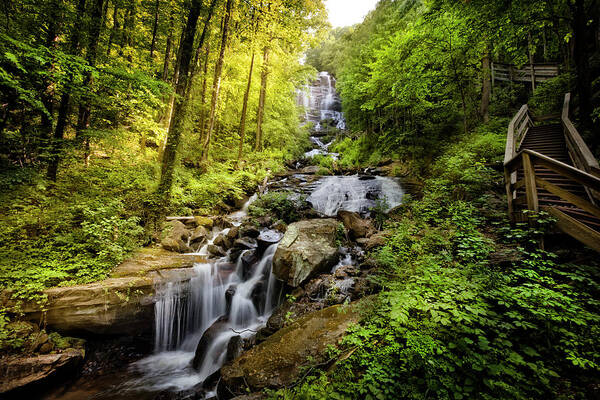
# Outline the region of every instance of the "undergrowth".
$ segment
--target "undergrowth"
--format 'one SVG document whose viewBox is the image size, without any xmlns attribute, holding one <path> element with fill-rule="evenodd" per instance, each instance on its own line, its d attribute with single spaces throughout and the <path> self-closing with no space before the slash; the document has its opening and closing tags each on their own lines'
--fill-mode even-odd
<svg viewBox="0 0 600 400">
<path fill-rule="evenodd" d="M 597 262 L 579 263 L 561 260 L 553 253 L 539 249 L 541 234 L 554 223 L 547 215 L 536 215 L 537 225 L 509 226 L 505 216 L 500 173 L 487 166 L 502 155 L 502 143 L 492 124 L 479 129 L 474 135 L 451 147 L 431 168 L 435 175 L 426 181 L 423 198 L 409 201 L 386 223 L 390 235 L 385 245 L 372 254 L 379 266 L 376 280 L 383 288 L 371 313 L 359 324 L 351 327 L 341 346 L 352 355 L 337 361 L 333 368 L 306 376 L 292 388 L 270 393 L 272 399 L 537 399 L 541 398 L 574 399 L 597 398 L 600 379 L 600 354 L 597 349 L 600 330 L 600 275 Z"/>
</svg>

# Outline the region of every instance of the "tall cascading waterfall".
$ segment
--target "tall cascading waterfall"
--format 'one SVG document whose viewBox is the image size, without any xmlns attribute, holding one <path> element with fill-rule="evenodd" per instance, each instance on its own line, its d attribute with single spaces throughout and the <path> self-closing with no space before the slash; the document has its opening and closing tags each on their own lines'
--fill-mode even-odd
<svg viewBox="0 0 600 400">
<path fill-rule="evenodd" d="M 331 76 L 328 72 L 320 72 L 316 80 L 297 91 L 297 105 L 303 107 L 305 112 L 304 117 L 304 121 L 313 124 L 311 140 L 315 146 L 315 149 L 305 154 L 306 157 L 312 157 L 318 154 L 328 154 L 328 148 L 330 143 L 324 144 L 320 139 L 320 137 L 329 133 L 329 128 L 340 130 L 346 129 L 346 122 L 342 111 L 340 98 L 335 89 L 335 78 Z"/>
<path fill-rule="evenodd" d="M 155 307 L 155 353 L 133 364 L 130 369 L 137 377 L 120 386 L 120 390 L 136 392 L 153 392 L 165 390 L 180 391 L 190 389 L 202 383 L 222 366 L 226 358 L 230 341 L 234 339 L 243 340 L 249 338 L 265 325 L 274 308 L 278 305 L 281 293 L 281 286 L 272 273 L 272 261 L 278 244 L 272 244 L 260 253 L 258 248 L 244 250 L 233 263 L 228 256 L 210 262 L 194 264 L 194 275 L 189 281 L 160 283 L 157 287 Z M 258 261 L 250 263 L 244 261 L 244 256 L 250 251 L 257 251 Z M 241 219 L 246 212 L 242 211 L 232 215 L 232 219 Z"/>
</svg>

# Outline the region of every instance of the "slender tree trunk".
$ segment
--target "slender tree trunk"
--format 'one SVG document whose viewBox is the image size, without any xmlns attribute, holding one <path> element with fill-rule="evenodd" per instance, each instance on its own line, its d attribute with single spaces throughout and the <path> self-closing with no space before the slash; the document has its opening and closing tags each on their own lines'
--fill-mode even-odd
<svg viewBox="0 0 600 400">
<path fill-rule="evenodd" d="M 223 25 L 221 43 L 220 53 L 215 66 L 215 70 L 213 84 L 208 128 L 203 146 L 201 160 L 204 162 L 208 160 L 211 138 L 215 125 L 216 112 L 220 89 L 221 79 L 225 53 L 227 46 L 229 32 L 229 28 L 231 16 L 234 5 L 234 0 L 227 0 L 226 7 L 226 12 Z"/>
<path fill-rule="evenodd" d="M 489 51 L 487 47 L 482 59 L 482 72 L 483 76 L 482 87 L 482 94 L 480 112 L 484 123 L 487 123 L 489 120 L 489 107 L 491 95 L 491 67 Z"/>
<path fill-rule="evenodd" d="M 202 0 L 192 0 L 187 22 L 184 30 L 185 34 L 182 44 L 181 59 L 181 76 L 177 84 L 176 91 L 178 95 L 177 100 L 175 104 L 174 117 L 169 128 L 168 138 L 162 161 L 161 176 L 157 194 L 158 194 L 161 205 L 161 214 L 165 212 L 170 200 L 170 195 L 173 179 L 173 172 L 175 165 L 177 151 L 183 130 L 187 98 L 185 97 L 188 80 L 189 65 L 192 58 L 194 40 L 197 22 L 202 4 Z"/>
<path fill-rule="evenodd" d="M 242 112 L 241 117 L 239 129 L 240 142 L 239 143 L 237 162 L 237 168 L 239 168 L 242 156 L 243 151 L 243 147 L 245 136 L 246 125 L 247 109 L 249 95 L 251 88 L 252 78 L 254 66 L 255 57 L 255 53 L 256 52 L 252 51 L 251 61 L 249 71 L 247 85 L 243 100 Z"/>
<path fill-rule="evenodd" d="M 198 125 L 200 133 L 199 135 L 201 145 L 204 143 L 204 137 L 206 126 L 205 127 L 206 117 L 206 96 L 208 79 L 208 67 L 210 56 L 210 43 L 207 43 L 206 48 L 204 64 L 203 69 L 203 75 L 201 95 L 201 105 L 199 123 Z"/>
<path fill-rule="evenodd" d="M 43 89 L 41 99 L 46 112 L 42 112 L 41 116 L 42 130 L 44 134 L 44 139 L 50 139 L 52 133 L 53 123 L 55 84 L 50 78 L 44 78 Z M 48 27 L 46 33 L 45 45 L 52 53 L 58 48 L 59 33 L 59 21 L 61 20 L 60 11 L 61 7 L 60 0 L 53 0 L 50 6 L 48 23 Z M 49 69 L 50 75 L 55 67 L 54 63 L 51 63 Z"/>
<path fill-rule="evenodd" d="M 172 14 L 170 18 L 169 29 L 169 33 L 167 37 L 165 53 L 164 59 L 163 66 L 162 80 L 166 82 L 168 80 L 168 76 L 169 62 L 172 44 L 172 33 L 174 21 L 174 18 Z"/>
<path fill-rule="evenodd" d="M 262 151 L 263 145 L 263 135 L 262 128 L 264 115 L 264 111 L 266 99 L 266 95 L 269 71 L 269 58 L 270 50 L 267 45 L 264 49 L 263 58 L 263 62 L 261 72 L 261 84 L 260 91 L 258 108 L 257 113 L 257 127 L 255 143 L 255 151 Z"/>
<path fill-rule="evenodd" d="M 575 3 L 570 5 L 572 14 L 572 25 L 574 40 L 574 59 L 576 67 L 577 77 L 576 83 L 579 100 L 579 117 L 584 126 L 591 126 L 591 121 L 592 104 L 591 101 L 592 94 L 591 87 L 591 78 L 589 62 L 589 55 L 587 49 L 588 44 L 587 25 L 587 16 L 586 14 L 584 0 L 575 0 Z"/>
<path fill-rule="evenodd" d="M 56 181 L 60 157 L 60 153 L 69 114 L 71 94 L 69 90 L 65 90 L 61 97 L 56 125 L 54 132 L 50 158 L 47 173 L 47 178 L 53 181 Z M 70 53 L 77 56 L 80 40 L 80 30 L 75 28 L 72 32 L 70 40 Z M 82 20 L 85 12 L 86 0 L 78 0 L 76 11 L 76 20 L 75 27 L 80 26 Z"/>
<path fill-rule="evenodd" d="M 100 37 L 102 10 L 104 0 L 95 0 L 92 6 L 91 19 L 89 33 L 89 42 L 87 52 L 86 59 L 90 67 L 94 67 L 96 62 L 98 42 Z M 81 137 L 83 131 L 88 129 L 90 125 L 91 109 L 91 100 L 88 94 L 88 98 L 83 99 L 84 103 L 80 105 L 78 121 L 76 132 L 77 137 Z M 86 135 L 84 142 L 84 161 L 86 166 L 88 165 L 90 152 L 90 144 L 89 137 Z M 92 92 L 92 87 L 93 81 L 91 71 L 86 74 L 83 86 L 87 88 L 88 92 Z"/>
<path fill-rule="evenodd" d="M 152 59 L 154 55 L 155 48 L 156 42 L 157 32 L 159 20 L 160 4 L 160 0 L 156 0 L 155 7 L 154 24 L 153 22 L 152 38 L 150 52 L 150 58 Z"/>
<path fill-rule="evenodd" d="M 114 4 L 113 17 L 113 26 L 111 32 L 109 36 L 109 39 L 107 47 L 107 56 L 110 56 L 111 48 L 112 50 L 112 45 L 114 42 L 116 38 L 120 28 L 119 26 L 118 15 L 118 6 L 115 2 Z"/>
</svg>

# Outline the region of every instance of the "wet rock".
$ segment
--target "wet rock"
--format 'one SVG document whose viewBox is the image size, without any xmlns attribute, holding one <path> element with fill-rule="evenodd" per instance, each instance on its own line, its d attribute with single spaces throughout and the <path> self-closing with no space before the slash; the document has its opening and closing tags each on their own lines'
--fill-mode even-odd
<svg viewBox="0 0 600 400">
<path fill-rule="evenodd" d="M 346 265 L 348 266 L 342 266 L 337 269 L 333 274 L 336 279 L 343 279 L 345 278 L 357 276 L 359 272 L 355 267 L 351 265 Z"/>
<path fill-rule="evenodd" d="M 225 358 L 225 363 L 231 362 L 238 357 L 241 353 L 243 349 L 243 341 L 241 335 L 237 335 L 232 337 L 229 341 L 227 346 L 227 350 Z"/>
<path fill-rule="evenodd" d="M 253 249 L 258 247 L 258 244 L 256 240 L 248 237 L 242 237 L 236 240 L 235 241 L 233 247 L 237 249 Z"/>
<path fill-rule="evenodd" d="M 267 388 L 275 388 L 290 385 L 300 376 L 302 369 L 309 363 L 320 363 L 326 360 L 326 350 L 328 346 L 335 346 L 344 335 L 349 325 L 358 322 L 359 318 L 356 304 L 345 306 L 334 306 L 308 314 L 286 327 L 280 330 L 255 347 L 244 353 L 230 364 L 223 367 L 221 371 L 222 378 L 219 384 L 219 393 L 232 393 L 228 397 L 245 393 L 247 389 L 257 392 Z"/>
<path fill-rule="evenodd" d="M 226 290 L 225 294 L 226 304 L 226 315 L 230 315 L 231 306 L 233 298 L 234 297 L 237 290 L 237 285 L 232 285 Z"/>
<path fill-rule="evenodd" d="M 223 234 L 219 234 L 213 241 L 213 244 L 222 248 L 225 249 L 231 248 L 233 243 L 232 242 L 227 236 Z"/>
<path fill-rule="evenodd" d="M 166 250 L 181 253 L 192 252 L 191 248 L 187 244 L 189 236 L 190 238 L 191 233 L 182 222 L 178 221 L 170 221 L 165 229 L 164 235 L 166 235 L 161 242 L 162 247 Z"/>
<path fill-rule="evenodd" d="M 234 226 L 233 225 L 231 221 L 225 217 L 223 216 L 217 216 L 213 218 L 213 225 L 218 227 L 222 229 L 230 228 Z"/>
<path fill-rule="evenodd" d="M 206 242 L 207 238 L 208 238 L 209 234 L 208 230 L 204 227 L 203 226 L 200 226 L 196 227 L 191 235 L 190 240 L 190 244 L 195 245 L 200 245 Z"/>
<path fill-rule="evenodd" d="M 263 252 L 269 247 L 277 243 L 282 239 L 283 235 L 281 232 L 274 230 L 268 230 L 260 233 L 257 239 L 259 252 Z"/>
<path fill-rule="evenodd" d="M 226 254 L 225 250 L 222 248 L 214 244 L 212 244 L 207 246 L 207 249 L 210 254 L 216 257 L 224 257 Z"/>
<path fill-rule="evenodd" d="M 234 241 L 239 237 L 239 227 L 234 226 L 232 227 L 231 227 L 227 233 L 227 238 L 233 242 Z"/>
<path fill-rule="evenodd" d="M 278 278 L 293 287 L 298 287 L 309 279 L 317 274 L 328 271 L 337 261 L 338 253 L 338 247 L 336 243 L 338 223 L 335 219 L 314 219 L 294 223 L 289 226 L 275 253 L 273 260 L 273 272 Z"/>
<path fill-rule="evenodd" d="M 161 245 L 164 250 L 180 253 L 188 253 L 193 252 L 193 249 L 184 242 L 182 240 L 178 240 L 170 238 L 166 238 L 161 241 Z"/>
<path fill-rule="evenodd" d="M 196 226 L 200 226 L 205 228 L 210 231 L 213 228 L 214 224 L 214 220 L 208 217 L 199 216 L 195 216 L 194 219 Z"/>
<path fill-rule="evenodd" d="M 35 356 L 11 356 L 3 358 L 0 377 L 0 396 L 16 389 L 25 389 L 34 385 L 39 385 L 44 383 L 59 375 L 70 371 L 74 371 L 82 362 L 85 354 L 83 349 L 68 349 L 56 354 L 47 354 Z"/>
<path fill-rule="evenodd" d="M 367 250 L 372 250 L 378 247 L 384 246 L 386 242 L 388 237 L 390 236 L 391 232 L 385 231 L 373 235 L 368 238 L 357 239 L 357 243 Z"/>
<path fill-rule="evenodd" d="M 149 248 L 140 250 L 131 258 L 114 269 L 110 278 L 89 284 L 64 287 L 55 287 L 43 291 L 48 300 L 43 309 L 35 302 L 24 303 L 18 308 L 24 315 L 24 319 L 36 323 L 42 320 L 54 331 L 76 335 L 83 333 L 97 335 L 132 335 L 148 333 L 148 322 L 154 319 L 155 282 L 162 280 L 186 280 L 194 276 L 193 266 L 195 262 L 202 262 L 201 257 L 173 253 L 160 248 Z M 0 306 L 12 310 L 16 305 L 12 299 L 10 289 L 0 293 Z"/>
<path fill-rule="evenodd" d="M 253 288 L 251 294 L 251 299 L 255 307 L 260 315 L 264 310 L 265 299 L 266 291 L 266 281 L 258 281 Z"/>
<path fill-rule="evenodd" d="M 343 223 L 348 232 L 351 239 L 355 239 L 369 237 L 377 231 L 373 225 L 371 220 L 367 219 L 363 219 L 359 214 L 355 212 L 346 211 L 340 210 L 337 216 L 339 220 Z"/>
<path fill-rule="evenodd" d="M 285 233 L 287 229 L 287 224 L 281 220 L 279 220 L 272 224 L 271 228 L 278 231 L 282 233 Z"/>
<path fill-rule="evenodd" d="M 375 180 L 376 178 L 376 176 L 372 175 L 360 175 L 358 179 L 361 180 Z"/>
<path fill-rule="evenodd" d="M 247 250 L 242 254 L 242 258 L 243 272 L 245 279 L 250 273 L 250 271 L 253 265 L 255 265 L 259 260 L 257 255 L 256 250 Z"/>
<path fill-rule="evenodd" d="M 242 237 L 249 237 L 254 239 L 258 237 L 260 233 L 259 229 L 252 225 L 247 224 L 241 226 L 240 229 L 239 235 Z"/>
<path fill-rule="evenodd" d="M 227 329 L 228 323 L 228 318 L 225 316 L 218 318 L 218 320 L 205 331 L 200 340 L 196 350 L 192 365 L 194 369 L 199 369 L 202 365 L 209 346 L 218 335 Z"/>
</svg>

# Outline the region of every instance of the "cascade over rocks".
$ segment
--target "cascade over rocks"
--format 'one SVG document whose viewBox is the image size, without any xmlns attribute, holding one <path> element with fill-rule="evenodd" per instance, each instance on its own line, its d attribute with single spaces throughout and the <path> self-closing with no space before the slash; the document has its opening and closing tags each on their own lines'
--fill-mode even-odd
<svg viewBox="0 0 600 400">
<path fill-rule="evenodd" d="M 358 322 L 359 318 L 358 308 L 356 302 L 348 306 L 337 305 L 313 312 L 304 316 L 287 327 L 280 330 L 255 347 L 244 353 L 230 364 L 223 367 L 221 371 L 221 380 L 219 384 L 218 391 L 220 398 L 231 398 L 235 395 L 243 395 L 247 389 L 251 391 L 258 391 L 268 388 L 275 388 L 290 385 L 300 376 L 302 368 L 307 364 L 307 360 L 310 356 L 315 364 L 326 361 L 326 350 L 328 346 L 336 346 L 350 324 Z"/>
<path fill-rule="evenodd" d="M 313 219 L 294 223 L 289 226 L 277 249 L 273 261 L 273 272 L 278 278 L 292 287 L 298 287 L 312 277 L 319 273 L 327 272 L 337 262 L 338 246 L 336 242 L 338 223 L 335 219 Z"/>
</svg>

